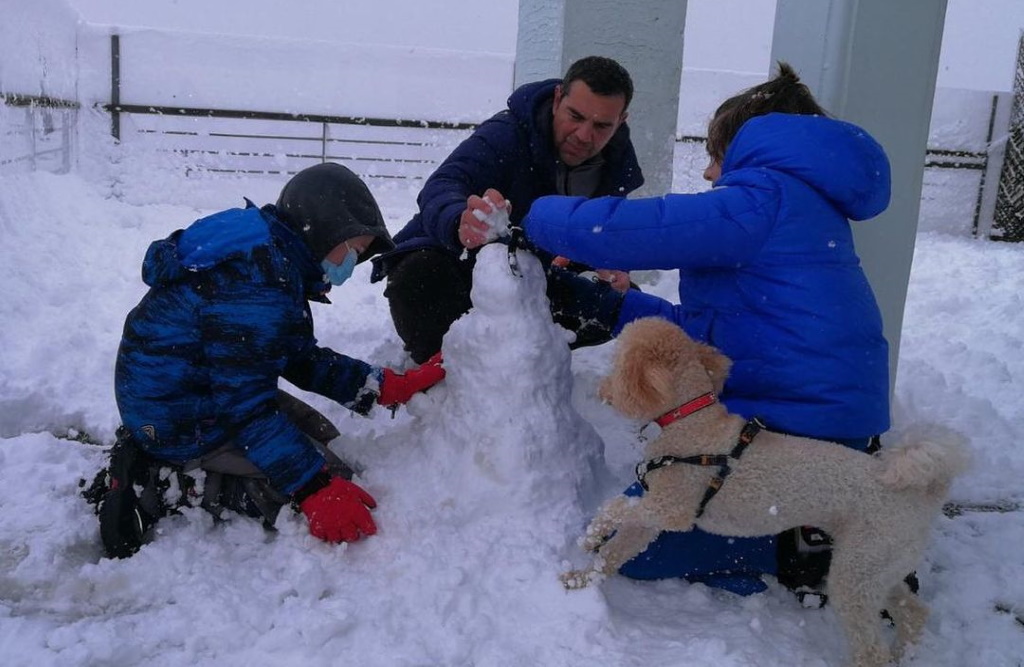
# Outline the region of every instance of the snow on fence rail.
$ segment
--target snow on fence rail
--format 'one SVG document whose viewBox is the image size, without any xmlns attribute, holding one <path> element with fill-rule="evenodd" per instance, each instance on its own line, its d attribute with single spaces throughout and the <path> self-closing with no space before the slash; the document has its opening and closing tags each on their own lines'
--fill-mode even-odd
<svg viewBox="0 0 1024 667">
<path fill-rule="evenodd" d="M 60 173 L 69 172 L 72 164 L 73 138 L 79 104 L 72 101 L 40 96 L 0 93 L 2 121 L 0 125 L 0 173 L 38 169 Z"/>
<path fill-rule="evenodd" d="M 425 121 L 214 109 L 160 107 L 144 105 L 104 105 L 103 110 L 121 116 L 121 142 L 160 153 L 177 155 L 181 170 L 187 175 L 202 173 L 245 174 L 291 174 L 306 166 L 323 161 L 342 161 L 363 177 L 374 179 L 425 179 L 459 142 L 469 135 L 476 125 L 469 123 L 442 123 Z M 962 170 L 976 173 L 969 178 L 978 179 L 988 166 L 988 152 L 980 151 L 928 148 L 925 169 Z M 676 139 L 677 162 L 685 160 L 687 168 L 681 171 L 700 176 L 705 137 L 681 136 Z"/>
<path fill-rule="evenodd" d="M 185 175 L 210 174 L 289 175 L 315 163 L 328 161 L 341 162 L 365 179 L 425 179 L 459 142 L 471 133 L 474 125 L 466 123 L 451 123 L 234 110 L 160 107 L 140 105 L 104 105 L 104 110 L 119 116 L 120 137 L 123 144 L 170 156 Z"/>
</svg>

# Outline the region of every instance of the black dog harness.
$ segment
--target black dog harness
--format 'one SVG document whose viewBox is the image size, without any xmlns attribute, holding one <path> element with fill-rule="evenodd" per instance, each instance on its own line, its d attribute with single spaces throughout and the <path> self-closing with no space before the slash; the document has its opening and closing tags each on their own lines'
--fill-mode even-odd
<svg viewBox="0 0 1024 667">
<path fill-rule="evenodd" d="M 743 426 L 735 446 L 727 455 L 715 455 L 705 454 L 682 457 L 667 455 L 658 457 L 639 463 L 636 468 L 637 479 L 645 491 L 650 489 L 645 480 L 646 475 L 652 471 L 678 463 L 701 466 L 719 466 L 716 475 L 712 477 L 696 512 L 696 518 L 702 516 L 708 503 L 717 493 L 732 470 L 730 466 L 730 460 L 738 460 L 757 434 L 766 426 L 756 417 L 751 419 Z M 663 428 L 669 424 L 716 402 L 718 397 L 709 392 L 667 413 L 655 421 Z"/>
</svg>

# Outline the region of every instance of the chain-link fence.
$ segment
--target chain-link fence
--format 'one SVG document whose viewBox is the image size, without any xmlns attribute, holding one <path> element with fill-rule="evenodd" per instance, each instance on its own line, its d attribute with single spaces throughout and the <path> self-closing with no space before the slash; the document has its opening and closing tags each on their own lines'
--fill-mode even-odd
<svg viewBox="0 0 1024 667">
<path fill-rule="evenodd" d="M 1019 45 L 1014 84 L 1014 93 L 1005 155 L 998 187 L 991 239 L 1018 242 L 1024 241 L 1024 34 L 1022 32 Z"/>
</svg>

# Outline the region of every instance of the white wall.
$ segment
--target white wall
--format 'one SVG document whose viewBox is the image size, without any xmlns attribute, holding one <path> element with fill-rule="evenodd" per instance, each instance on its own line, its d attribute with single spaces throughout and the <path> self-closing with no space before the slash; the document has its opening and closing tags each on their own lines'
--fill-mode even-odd
<svg viewBox="0 0 1024 667">
<path fill-rule="evenodd" d="M 121 103 L 252 110 L 348 116 L 395 117 L 399 111 L 410 119 L 434 121 L 477 121 L 504 107 L 512 76 L 512 55 L 302 40 L 143 29 L 120 29 Z M 109 29 L 92 26 L 82 31 L 81 46 L 82 75 L 81 98 L 85 104 L 106 103 L 110 98 L 110 60 Z M 452 84 L 453 80 L 479 79 L 489 83 L 475 87 Z"/>
<path fill-rule="evenodd" d="M 985 91 L 1011 92 L 1018 45 L 1024 26 L 1024 0 L 948 0 L 946 19 L 937 82 L 937 86 Z"/>
<path fill-rule="evenodd" d="M 76 62 L 76 38 L 78 15 L 63 1 L 40 0 L 32 2 L 21 0 L 0 0 L 0 15 L 3 27 L 0 34 L 0 91 L 25 95 L 44 96 L 70 100 L 76 100 L 76 83 L 78 78 Z"/>
<path fill-rule="evenodd" d="M 688 0 L 684 42 L 683 65 L 685 69 L 722 71 L 763 75 L 769 71 L 775 9 L 775 0 Z"/>
<path fill-rule="evenodd" d="M 938 87 L 1004 92 L 1012 91 L 1014 66 L 1018 42 L 1024 27 L 1024 0 L 948 0 L 937 83 Z M 689 0 L 684 47 L 684 68 L 731 71 L 763 75 L 769 71 L 775 0 Z"/>
<path fill-rule="evenodd" d="M 763 78 L 771 68 L 770 56 L 776 1 L 772 0 L 689 0 L 684 41 L 683 71 L 680 96 L 679 133 L 699 136 L 718 102 Z M 1019 40 L 1024 27 L 1024 0 L 948 0 L 937 82 L 939 88 L 994 92 L 1012 92 L 1013 77 Z M 945 115 L 960 113 L 955 108 Z M 948 136 L 947 128 L 939 130 Z"/>
<path fill-rule="evenodd" d="M 0 92 L 33 97 L 48 97 L 72 102 L 76 101 L 78 76 L 76 52 L 78 17 L 64 2 L 45 1 L 32 3 L 13 0 L 0 0 Z M 0 103 L 0 174 L 35 169 L 63 172 L 71 168 L 77 113 L 74 108 L 38 109 L 27 106 L 8 106 Z"/>
<path fill-rule="evenodd" d="M 68 0 L 89 23 L 239 36 L 279 37 L 285 39 L 399 46 L 405 48 L 432 48 L 511 55 L 515 50 L 518 4 L 517 0 Z M 7 2 L 37 2 L 41 0 L 0 0 L 0 4 Z"/>
</svg>

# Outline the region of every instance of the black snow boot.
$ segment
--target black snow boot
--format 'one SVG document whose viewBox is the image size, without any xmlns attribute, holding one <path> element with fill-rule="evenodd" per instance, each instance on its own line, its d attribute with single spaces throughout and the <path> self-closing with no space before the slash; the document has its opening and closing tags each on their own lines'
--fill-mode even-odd
<svg viewBox="0 0 1024 667">
<path fill-rule="evenodd" d="M 778 581 L 794 592 L 803 606 L 813 608 L 823 608 L 829 599 L 824 591 L 832 555 L 832 541 L 828 534 L 816 528 L 806 526 L 788 530 L 778 536 L 777 552 L 778 556 Z M 919 592 L 919 582 L 916 572 L 911 572 L 904 580 L 913 595 Z M 888 612 L 883 610 L 882 617 L 891 622 Z"/>
<path fill-rule="evenodd" d="M 207 471 L 202 506 L 207 511 L 218 521 L 224 518 L 224 510 L 230 510 L 240 514 L 261 520 L 264 528 L 269 531 L 275 531 L 274 525 L 282 508 L 290 504 L 291 499 L 277 491 L 264 479 L 239 476 Z"/>
<path fill-rule="evenodd" d="M 117 434 L 117 439 L 111 450 L 108 468 L 98 474 L 91 487 L 82 494 L 91 502 L 98 498 L 97 513 L 99 518 L 101 539 L 108 558 L 128 558 L 140 549 L 149 530 L 166 511 L 156 483 L 157 468 L 150 465 L 150 458 L 134 445 L 127 430 L 122 427 Z"/>
<path fill-rule="evenodd" d="M 793 591 L 804 607 L 823 607 L 827 601 L 827 596 L 823 591 L 832 556 L 832 540 L 825 532 L 816 528 L 804 526 L 788 530 L 780 534 L 777 541 L 778 572 L 777 578 L 780 583 Z"/>
</svg>

